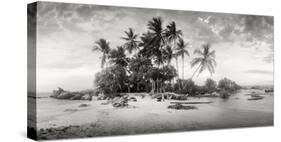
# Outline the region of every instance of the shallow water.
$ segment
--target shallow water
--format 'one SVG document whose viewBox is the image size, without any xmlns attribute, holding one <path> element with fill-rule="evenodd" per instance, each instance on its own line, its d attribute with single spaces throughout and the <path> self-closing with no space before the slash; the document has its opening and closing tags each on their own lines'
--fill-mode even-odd
<svg viewBox="0 0 281 142">
<path fill-rule="evenodd" d="M 37 116 L 38 128 L 43 128 L 63 126 L 74 125 L 79 125 L 91 123 L 103 123 L 104 130 L 105 132 L 107 127 L 110 131 L 117 130 L 121 127 L 129 128 L 130 132 L 126 131 L 125 133 L 162 132 L 160 131 L 189 130 L 222 128 L 274 125 L 273 124 L 274 96 L 272 95 L 266 94 L 261 90 L 247 90 L 241 90 L 227 99 L 215 98 L 194 98 L 190 97 L 188 101 L 211 101 L 214 103 L 208 104 L 202 104 L 192 105 L 198 108 L 195 110 L 171 110 L 166 108 L 170 103 L 170 101 L 162 102 L 157 102 L 148 98 L 140 99 L 139 97 L 137 102 L 130 102 L 129 104 L 137 108 L 131 109 L 116 109 L 109 105 L 101 105 L 101 101 L 81 101 L 59 100 L 48 98 L 43 98 L 37 99 Z M 261 100 L 249 101 L 251 91 L 263 94 L 264 98 Z M 90 104 L 90 107 L 82 108 L 77 107 L 81 104 Z"/>
</svg>

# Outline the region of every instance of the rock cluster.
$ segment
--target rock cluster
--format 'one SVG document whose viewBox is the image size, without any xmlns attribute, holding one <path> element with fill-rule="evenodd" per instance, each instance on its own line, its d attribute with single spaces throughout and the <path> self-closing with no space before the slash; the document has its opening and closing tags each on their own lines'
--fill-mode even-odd
<svg viewBox="0 0 281 142">
<path fill-rule="evenodd" d="M 169 105 L 168 108 L 171 109 L 181 110 L 185 110 L 198 109 L 194 106 L 187 106 L 180 104 L 176 103 L 178 104 L 173 105 Z"/>
<path fill-rule="evenodd" d="M 116 108 L 123 107 L 128 107 L 128 102 L 129 100 L 127 96 L 124 96 L 120 97 L 115 97 L 112 101 L 113 108 L 114 107 L 118 107 Z"/>
<path fill-rule="evenodd" d="M 50 97 L 58 99 L 62 99 L 75 100 L 92 100 L 93 91 L 91 90 L 87 90 L 83 91 L 75 92 L 66 91 L 59 87 L 58 90 L 54 90 L 52 95 Z"/>
<path fill-rule="evenodd" d="M 167 92 L 165 93 L 160 93 L 153 96 L 153 98 L 156 98 L 158 102 L 159 101 L 160 101 L 164 99 L 175 100 L 187 100 L 188 95 L 181 95 L 173 93 Z"/>
<path fill-rule="evenodd" d="M 266 92 L 264 93 L 269 93 L 274 92 L 274 89 L 272 87 L 271 89 L 267 89 L 263 90 Z"/>
</svg>

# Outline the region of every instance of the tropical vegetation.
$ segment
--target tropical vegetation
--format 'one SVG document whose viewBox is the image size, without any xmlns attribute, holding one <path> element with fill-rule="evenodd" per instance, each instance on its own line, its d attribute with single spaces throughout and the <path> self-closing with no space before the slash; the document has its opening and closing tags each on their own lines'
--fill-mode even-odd
<svg viewBox="0 0 281 142">
<path fill-rule="evenodd" d="M 195 75 L 199 76 L 202 72 L 206 70 L 210 73 L 210 78 L 215 72 L 216 63 L 215 58 L 215 50 L 212 49 L 210 43 L 203 44 L 201 48 L 196 48 L 193 53 L 193 58 L 190 62 L 190 66 L 196 68 L 193 74 L 189 79 L 185 79 L 185 64 L 189 59 L 186 57 L 190 57 L 190 50 L 191 44 L 185 40 L 182 30 L 178 29 L 174 21 L 170 22 L 167 26 L 163 26 L 163 21 L 161 17 L 153 17 L 147 24 L 147 30 L 143 33 L 136 33 L 133 28 L 129 28 L 121 38 L 123 44 L 116 47 L 110 47 L 110 42 L 102 38 L 96 41 L 94 46 L 93 51 L 102 53 L 101 60 L 101 66 L 102 70 L 95 75 L 94 83 L 97 90 L 102 93 L 110 95 L 125 92 L 148 92 L 152 93 L 173 92 L 186 95 L 196 95 L 204 93 L 210 93 L 221 90 L 228 91 L 233 91 L 239 89 L 239 86 L 234 82 L 226 78 L 219 81 L 218 84 L 213 79 L 208 78 L 203 86 L 196 85 L 193 80 Z M 179 75 L 178 58 L 181 58 L 182 66 L 181 76 Z M 176 65 L 172 65 L 172 60 L 175 60 Z"/>
</svg>

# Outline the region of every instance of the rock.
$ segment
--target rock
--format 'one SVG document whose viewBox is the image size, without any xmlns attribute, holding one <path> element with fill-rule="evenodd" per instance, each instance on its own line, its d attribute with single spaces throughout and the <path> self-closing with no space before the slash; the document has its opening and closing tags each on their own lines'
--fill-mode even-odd
<svg viewBox="0 0 281 142">
<path fill-rule="evenodd" d="M 272 88 L 270 89 L 263 90 L 266 92 L 264 93 L 269 93 L 274 92 L 274 89 Z"/>
<path fill-rule="evenodd" d="M 265 98 L 263 97 L 253 97 L 248 99 L 249 101 L 254 100 L 259 100 Z"/>
<path fill-rule="evenodd" d="M 251 97 L 252 98 L 247 99 L 251 101 L 252 100 L 259 100 L 265 98 L 263 96 L 257 95 L 252 94 Z"/>
<path fill-rule="evenodd" d="M 185 110 L 198 109 L 194 106 L 185 106 L 180 104 L 176 104 L 174 105 L 169 105 L 168 108 L 170 109 L 183 110 L 181 109 Z"/>
<path fill-rule="evenodd" d="M 77 107 L 87 107 L 91 105 L 88 104 L 81 104 Z"/>
<path fill-rule="evenodd" d="M 61 94 L 61 93 L 65 91 L 61 88 L 59 87 L 58 86 L 58 90 L 53 90 L 53 94 L 49 97 L 54 97 L 55 98 Z"/>
<path fill-rule="evenodd" d="M 81 96 L 82 98 L 83 94 L 76 93 L 78 94 L 73 94 L 73 97 L 70 98 L 70 100 L 81 100 Z"/>
<path fill-rule="evenodd" d="M 170 92 L 169 93 L 165 93 L 164 96 L 164 98 L 175 100 L 187 100 L 187 98 L 188 94 L 184 95 L 180 94 L 182 95 Z M 168 97 L 165 97 L 166 96 Z"/>
<path fill-rule="evenodd" d="M 69 99 L 73 97 L 74 95 L 72 93 L 68 92 L 61 92 L 60 95 L 59 95 L 55 98 L 60 99 Z"/>
<path fill-rule="evenodd" d="M 97 97 L 97 100 L 105 100 L 106 98 L 107 97 L 103 94 L 99 94 Z"/>
<path fill-rule="evenodd" d="M 134 97 L 131 97 L 127 100 L 129 101 L 136 102 L 138 100 Z"/>
<path fill-rule="evenodd" d="M 215 97 L 219 97 L 221 95 L 219 93 L 215 91 L 216 92 L 212 92 L 211 95 Z"/>
<path fill-rule="evenodd" d="M 187 96 L 181 95 L 174 95 L 170 98 L 173 100 L 187 100 Z"/>
<path fill-rule="evenodd" d="M 93 93 L 94 95 L 93 90 L 86 90 L 78 92 L 74 92 L 66 91 L 61 88 L 58 88 L 58 90 L 54 90 L 52 95 L 50 97 L 56 98 L 57 99 L 61 99 L 76 100 L 92 100 L 92 95 Z"/>
<path fill-rule="evenodd" d="M 119 103 L 113 103 L 113 107 L 121 107 L 121 104 Z"/>
<path fill-rule="evenodd" d="M 202 101 L 198 102 L 198 101 L 193 102 L 189 101 L 187 102 L 182 101 L 178 102 L 169 102 L 172 104 L 177 104 L 181 105 L 186 104 L 209 104 L 214 102 L 208 101 Z"/>
<path fill-rule="evenodd" d="M 258 94 L 251 94 L 251 97 L 262 97 Z"/>
<path fill-rule="evenodd" d="M 81 100 L 92 100 L 92 97 L 88 94 L 84 95 L 81 97 Z"/>
<path fill-rule="evenodd" d="M 115 97 L 112 102 L 113 107 L 127 107 L 128 105 L 128 98 L 126 97 Z"/>
<path fill-rule="evenodd" d="M 126 103 L 113 103 L 113 107 L 127 107 L 129 105 Z"/>
<path fill-rule="evenodd" d="M 75 112 L 79 110 L 76 109 L 65 109 L 64 112 Z"/>
<path fill-rule="evenodd" d="M 117 97 L 119 96 L 115 97 L 110 101 L 114 102 L 118 102 L 119 101 L 121 97 Z"/>
<path fill-rule="evenodd" d="M 102 102 L 101 105 L 107 105 L 111 103 L 112 102 L 108 101 L 106 102 Z"/>
</svg>

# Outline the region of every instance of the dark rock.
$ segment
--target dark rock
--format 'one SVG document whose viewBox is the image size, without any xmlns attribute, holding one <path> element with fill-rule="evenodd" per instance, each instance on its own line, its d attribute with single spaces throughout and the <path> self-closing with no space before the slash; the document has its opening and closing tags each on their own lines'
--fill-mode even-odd
<svg viewBox="0 0 281 142">
<path fill-rule="evenodd" d="M 185 110 L 198 109 L 194 106 L 185 106 L 180 104 L 176 104 L 174 105 L 169 105 L 168 108 L 170 109 L 183 110 L 181 109 Z"/>
<path fill-rule="evenodd" d="M 209 104 L 214 102 L 208 101 L 204 101 L 196 102 L 198 101 L 194 102 L 188 101 L 190 102 L 169 102 L 172 104 L 178 104 L 182 105 L 185 104 Z"/>
<path fill-rule="evenodd" d="M 270 89 L 266 89 L 265 92 L 266 93 L 274 92 L 274 89 L 272 88 Z"/>
<path fill-rule="evenodd" d="M 247 99 L 251 101 L 252 100 L 260 100 L 264 98 L 263 96 L 255 95 L 251 95 L 251 98 Z"/>
<path fill-rule="evenodd" d="M 161 102 L 162 101 L 162 97 L 158 97 L 157 100 L 157 102 Z"/>
<path fill-rule="evenodd" d="M 158 99 L 156 100 L 158 101 L 160 99 L 165 98 L 163 99 L 176 100 L 187 100 L 188 94 L 186 95 L 182 95 L 171 92 L 165 92 L 167 93 L 157 94 L 153 97 Z"/>
<path fill-rule="evenodd" d="M 65 91 L 61 88 L 59 87 L 58 86 L 58 90 L 53 90 L 53 94 L 49 97 L 54 97 L 55 98 L 61 94 L 61 93 Z"/>
<path fill-rule="evenodd" d="M 62 93 L 55 98 L 60 99 L 69 99 L 73 97 L 74 95 L 72 93 L 68 92 L 60 92 Z"/>
<path fill-rule="evenodd" d="M 127 107 L 128 105 L 128 98 L 126 97 L 115 97 L 112 102 L 113 107 Z"/>
<path fill-rule="evenodd" d="M 79 110 L 76 109 L 65 109 L 64 112 L 75 112 Z"/>
<path fill-rule="evenodd" d="M 61 99 L 76 100 L 92 100 L 92 95 L 90 94 L 94 94 L 93 91 L 89 90 L 86 90 L 78 92 L 74 92 L 66 91 L 61 88 L 58 88 L 58 90 L 54 90 L 52 95 L 50 97 L 56 98 L 57 99 Z"/>
<path fill-rule="evenodd" d="M 76 93 L 78 94 L 73 94 L 73 97 L 70 98 L 70 100 L 81 100 L 81 98 L 83 95 L 84 94 Z"/>
<path fill-rule="evenodd" d="M 131 97 L 127 100 L 129 101 L 136 102 L 138 100 L 134 97 Z"/>
<path fill-rule="evenodd" d="M 81 104 L 77 107 L 87 107 L 91 105 L 88 104 Z"/>
</svg>

